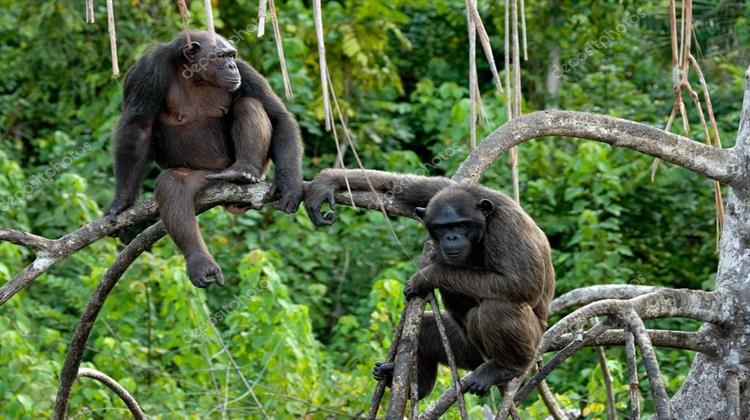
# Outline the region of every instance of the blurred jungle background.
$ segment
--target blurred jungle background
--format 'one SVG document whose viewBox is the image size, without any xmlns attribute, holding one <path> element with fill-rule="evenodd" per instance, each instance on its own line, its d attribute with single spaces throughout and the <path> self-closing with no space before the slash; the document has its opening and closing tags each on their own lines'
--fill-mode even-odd
<svg viewBox="0 0 750 420">
<path fill-rule="evenodd" d="M 326 230 L 315 230 L 302 209 L 291 217 L 269 207 L 237 217 L 218 207 L 200 216 L 201 231 L 228 279 L 225 288 L 195 289 L 184 274 L 183 260 L 169 239 L 162 239 L 130 268 L 105 305 L 87 349 L 84 366 L 97 367 L 120 381 L 138 399 L 146 413 L 157 418 L 260 417 L 262 408 L 272 418 L 346 418 L 366 413 L 375 383 L 369 375 L 374 362 L 384 358 L 404 303 L 401 290 L 418 260 L 424 233 L 414 220 L 393 220 L 397 242 L 381 214 L 339 207 L 339 222 Z M 120 111 L 122 77 L 112 78 L 104 1 L 96 1 L 96 24 L 84 24 L 84 1 L 0 2 L 0 225 L 55 238 L 99 217 L 114 192 L 110 140 Z M 557 295 L 584 285 L 622 283 L 710 289 L 716 267 L 713 184 L 687 171 L 662 163 L 652 183 L 649 157 L 595 143 L 563 139 L 543 139 L 519 147 L 521 202 L 550 238 L 557 275 Z M 366 167 L 404 173 L 450 176 L 469 152 L 468 40 L 463 0 L 343 0 L 322 2 L 329 69 L 353 139 Z M 529 58 L 522 66 L 524 112 L 551 107 L 608 114 L 663 127 L 673 105 L 667 1 L 595 0 L 526 0 Z M 67 259 L 0 308 L 0 418 L 39 418 L 51 414 L 61 365 L 73 329 L 88 296 L 122 245 L 108 237 Z M 724 147 L 733 145 L 750 40 L 750 3 L 694 0 L 695 39 L 712 98 Z M 305 179 L 336 163 L 336 148 L 331 133 L 325 132 L 314 25 L 309 1 L 276 1 L 294 98 L 286 103 L 299 121 L 305 146 Z M 154 42 L 166 42 L 182 29 L 175 1 L 121 0 L 115 2 L 120 66 L 124 73 Z M 234 41 L 240 55 L 268 77 L 275 90 L 283 97 L 281 72 L 270 23 L 263 38 L 257 38 L 257 0 L 213 0 L 217 32 Z M 554 372 L 547 381 L 563 406 L 577 408 L 586 419 L 604 417 L 604 384 L 594 350 L 583 351 Z M 71 417 L 119 418 L 128 415 L 122 403 L 101 384 L 82 378 L 72 391 Z M 487 63 L 478 47 L 479 82 L 488 123 L 479 126 L 480 139 L 505 122 L 504 97 L 494 91 Z M 477 2 L 502 71 L 504 10 L 501 2 Z M 690 352 L 658 350 L 670 393 L 682 382 L 692 359 Z M 0 242 L 0 284 L 7 281 L 33 258 L 29 251 Z M 607 349 L 619 409 L 627 408 L 627 374 L 622 349 Z M 511 171 L 504 157 L 483 177 L 482 184 L 511 194 Z M 520 406 L 522 418 L 543 418 L 547 413 L 535 393 Z M 467 400 L 473 418 L 499 402 L 496 394 Z M 202 1 L 191 2 L 191 28 L 206 28 Z M 704 141 L 694 107 L 690 107 L 691 138 Z M 146 197 L 152 193 L 155 167 L 145 183 Z M 439 390 L 449 385 L 447 370 L 442 370 Z M 348 167 L 357 166 L 349 149 L 344 160 Z M 655 410 L 646 397 L 645 414 Z"/>
</svg>

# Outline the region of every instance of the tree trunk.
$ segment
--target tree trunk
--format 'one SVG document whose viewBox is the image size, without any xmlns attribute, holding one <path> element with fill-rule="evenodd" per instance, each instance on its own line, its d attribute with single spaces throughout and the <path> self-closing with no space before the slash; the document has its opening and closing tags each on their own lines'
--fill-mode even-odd
<svg viewBox="0 0 750 420">
<path fill-rule="evenodd" d="M 729 186 L 724 227 L 720 247 L 720 260 L 717 274 L 716 289 L 728 302 L 734 310 L 733 323 L 722 327 L 706 324 L 701 331 L 716 341 L 717 353 L 715 357 L 698 354 L 681 389 L 676 393 L 672 400 L 676 419 L 736 418 L 741 419 L 750 418 L 750 391 L 744 385 L 738 400 L 732 398 L 733 388 L 741 384 L 747 384 L 749 378 L 747 364 L 750 360 L 747 353 L 750 336 L 750 314 L 748 302 L 750 295 L 750 181 L 750 96 L 747 85 L 735 149 L 741 157 L 738 172 L 742 181 Z M 750 75 L 749 69 L 745 79 Z"/>
</svg>

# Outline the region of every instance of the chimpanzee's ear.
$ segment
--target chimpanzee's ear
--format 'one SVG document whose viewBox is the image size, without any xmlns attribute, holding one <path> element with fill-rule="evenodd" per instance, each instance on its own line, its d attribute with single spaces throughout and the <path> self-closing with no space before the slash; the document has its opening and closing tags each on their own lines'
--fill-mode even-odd
<svg viewBox="0 0 750 420">
<path fill-rule="evenodd" d="M 478 205 L 478 208 L 482 211 L 485 216 L 488 216 L 494 211 L 495 207 L 493 203 L 490 200 L 486 199 L 481 199 Z"/>
<path fill-rule="evenodd" d="M 197 42 L 191 42 L 184 45 L 182 50 L 184 56 L 188 61 L 193 62 L 197 53 L 201 50 L 201 45 Z"/>
<path fill-rule="evenodd" d="M 423 220 L 426 214 L 426 208 L 422 207 L 416 207 L 414 211 L 417 217 L 421 220 Z"/>
</svg>

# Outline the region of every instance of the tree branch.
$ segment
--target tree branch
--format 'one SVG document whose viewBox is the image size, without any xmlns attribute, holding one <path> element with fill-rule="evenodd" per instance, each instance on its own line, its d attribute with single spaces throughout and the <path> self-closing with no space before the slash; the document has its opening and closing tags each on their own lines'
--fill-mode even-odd
<svg viewBox="0 0 750 420">
<path fill-rule="evenodd" d="M 710 355 L 716 355 L 716 350 L 712 343 L 702 334 L 698 332 L 690 332 L 670 330 L 648 330 L 647 332 L 654 346 L 694 351 Z M 627 332 L 620 330 L 610 330 L 590 342 L 587 346 L 618 346 L 627 344 Z M 557 351 L 563 348 L 575 340 L 574 334 L 570 333 L 556 338 L 551 342 L 547 351 Z"/>
<path fill-rule="evenodd" d="M 549 136 L 561 136 L 588 139 L 602 142 L 617 147 L 629 148 L 673 163 L 723 183 L 734 184 L 740 181 L 740 160 L 737 152 L 733 149 L 718 149 L 647 125 L 609 116 L 571 111 L 547 110 L 540 111 L 515 118 L 497 129 L 481 142 L 471 153 L 458 170 L 456 176 L 477 181 L 481 175 L 502 153 L 519 144 L 535 138 Z"/>
<path fill-rule="evenodd" d="M 58 239 L 53 240 L 18 230 L 0 229 L 0 241 L 7 241 L 30 249 L 37 252 L 36 259 L 12 279 L 0 287 L 0 306 L 60 261 L 99 240 L 141 222 L 157 218 L 158 212 L 154 200 L 147 200 L 125 211 L 114 218 L 100 218 L 65 235 Z M 225 183 L 218 183 L 209 187 L 199 195 L 196 206 L 202 212 L 224 203 L 239 203 L 258 210 L 275 198 L 268 197 L 270 183 L 265 182 L 251 185 L 241 185 Z M 364 192 L 351 194 L 337 194 L 337 202 L 348 203 L 354 202 L 359 207 L 370 209 L 379 209 L 381 201 L 389 214 L 411 216 L 413 209 L 401 206 L 391 197 Z"/>
<path fill-rule="evenodd" d="M 660 287 L 653 286 L 612 284 L 610 285 L 597 285 L 575 289 L 560 296 L 554 299 L 551 304 L 550 309 L 550 314 L 556 314 L 570 307 L 579 306 L 583 306 L 596 301 L 607 299 L 628 299 L 649 293 L 661 289 Z"/>
<path fill-rule="evenodd" d="M 80 365 L 87 342 L 99 313 L 105 302 L 107 297 L 126 270 L 135 260 L 139 256 L 166 233 L 161 223 L 158 222 L 145 230 L 130 242 L 117 257 L 114 263 L 107 271 L 91 296 L 82 314 L 70 343 L 66 357 L 60 376 L 60 381 L 52 419 L 59 420 L 64 420 L 66 417 L 68 405 L 73 385 L 78 375 Z"/>
<path fill-rule="evenodd" d="M 145 420 L 146 416 L 133 396 L 123 387 L 119 383 L 109 376 L 97 370 L 89 368 L 79 368 L 77 376 L 80 377 L 88 377 L 98 380 L 112 390 L 126 405 L 135 419 L 138 420 Z"/>
</svg>

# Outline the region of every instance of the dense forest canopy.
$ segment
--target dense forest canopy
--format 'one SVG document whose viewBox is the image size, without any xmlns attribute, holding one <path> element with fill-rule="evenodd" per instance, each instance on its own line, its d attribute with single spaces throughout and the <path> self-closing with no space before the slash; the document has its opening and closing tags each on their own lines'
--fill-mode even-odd
<svg viewBox="0 0 750 420">
<path fill-rule="evenodd" d="M 302 209 L 290 217 L 270 207 L 236 217 L 218 207 L 200 216 L 203 233 L 227 279 L 225 288 L 193 289 L 184 272 L 182 259 L 170 240 L 161 240 L 132 266 L 111 296 L 88 344 L 83 366 L 104 368 L 134 395 L 150 416 L 217 416 L 227 400 L 227 416 L 318 417 L 359 415 L 367 411 L 374 382 L 369 376 L 373 362 L 383 359 L 403 305 L 402 289 L 419 257 L 424 234 L 415 221 L 393 219 L 393 233 L 381 214 L 340 208 L 337 223 L 327 230 L 315 230 Z M 99 217 L 113 190 L 110 142 L 122 103 L 122 77 L 112 78 L 104 1 L 96 3 L 95 24 L 84 24 L 83 3 L 54 0 L 41 3 L 0 0 L 0 136 L 0 227 L 20 229 L 55 238 Z M 680 168 L 662 163 L 652 183 L 650 157 L 596 143 L 551 139 L 519 146 L 521 202 L 552 242 L 558 294 L 592 284 L 643 284 L 709 290 L 713 284 L 717 262 L 712 182 Z M 345 0 L 323 2 L 329 70 L 353 139 L 367 168 L 423 175 L 451 175 L 469 153 L 469 97 L 465 2 Z M 618 1 L 526 0 L 529 58 L 522 65 L 524 111 L 554 108 L 596 112 L 663 127 L 673 105 L 667 1 Z M 51 414 L 62 360 L 83 303 L 122 245 L 114 238 L 99 241 L 59 264 L 0 309 L 0 413 L 10 418 L 34 418 Z M 695 1 L 693 11 L 698 57 L 705 73 L 724 148 L 734 144 L 750 39 L 750 5 L 735 1 Z M 308 3 L 294 0 L 276 3 L 294 98 L 286 103 L 303 128 L 305 180 L 336 163 L 336 147 L 330 132 L 325 132 L 313 15 Z M 118 56 L 123 73 L 155 42 L 168 42 L 182 27 L 174 0 L 116 1 Z M 213 0 L 216 30 L 235 43 L 240 55 L 266 75 L 278 94 L 285 92 L 271 30 L 257 39 L 257 2 Z M 587 350 L 557 369 L 547 380 L 563 406 L 579 408 L 586 419 L 603 416 L 605 396 L 602 373 L 593 350 Z M 74 389 L 69 415 L 112 417 L 125 413 L 124 405 L 102 385 L 89 382 Z M 503 95 L 495 93 L 489 68 L 480 55 L 477 61 L 486 123 L 479 126 L 479 139 L 507 121 Z M 675 391 L 685 378 L 693 354 L 685 351 L 658 350 L 669 392 Z M 500 2 L 477 2 L 497 58 L 503 57 L 503 11 Z M 0 242 L 0 285 L 31 260 L 28 250 Z M 627 373 L 621 356 L 609 360 L 619 409 L 627 406 Z M 511 194 L 510 166 L 496 163 L 482 178 L 483 185 Z M 689 106 L 690 133 L 675 123 L 672 131 L 704 141 L 696 110 Z M 498 403 L 495 395 L 468 399 L 472 416 Z M 190 2 L 192 28 L 206 26 L 201 1 Z M 547 414 L 540 400 L 521 406 L 523 417 L 536 418 Z M 689 329 L 699 326 L 672 320 L 646 324 Z M 146 180 L 147 195 L 154 190 L 155 166 Z M 350 152 L 343 158 L 348 167 L 357 166 Z M 247 382 L 254 385 L 255 396 L 245 395 Z M 445 370 L 439 386 L 447 387 L 450 377 Z M 646 400 L 643 412 L 652 414 L 655 408 Z"/>
</svg>

